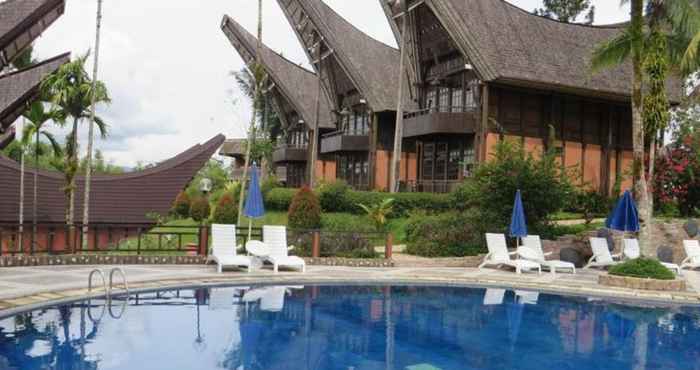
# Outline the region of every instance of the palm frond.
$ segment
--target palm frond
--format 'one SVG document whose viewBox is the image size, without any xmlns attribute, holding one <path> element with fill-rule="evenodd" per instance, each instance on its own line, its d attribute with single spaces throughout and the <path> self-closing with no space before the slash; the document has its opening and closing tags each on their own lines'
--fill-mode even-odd
<svg viewBox="0 0 700 370">
<path fill-rule="evenodd" d="M 591 61 L 591 68 L 594 73 L 610 67 L 619 65 L 625 62 L 629 57 L 631 55 L 634 38 L 629 29 L 624 29 L 626 30 L 614 38 L 602 44 L 597 48 L 594 51 Z"/>
<path fill-rule="evenodd" d="M 45 137 L 49 142 L 55 155 L 56 156 L 60 156 L 62 155 L 62 151 L 61 146 L 53 134 L 47 131 L 41 131 L 41 135 Z"/>
</svg>

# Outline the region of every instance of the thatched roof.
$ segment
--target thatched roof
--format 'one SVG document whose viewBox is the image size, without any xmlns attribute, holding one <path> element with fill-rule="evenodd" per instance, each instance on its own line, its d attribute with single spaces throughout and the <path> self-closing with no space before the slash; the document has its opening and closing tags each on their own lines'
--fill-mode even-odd
<svg viewBox="0 0 700 370">
<path fill-rule="evenodd" d="M 400 51 L 368 36 L 343 18 L 321 0 L 294 0 L 305 12 L 324 38 L 326 43 L 333 51 L 338 61 L 349 76 L 362 96 L 367 100 L 370 107 L 376 112 L 385 111 L 395 111 L 397 107 L 397 100 Z M 277 0 L 284 10 L 290 0 Z M 294 24 L 295 20 L 291 18 L 291 14 L 285 12 L 290 22 Z M 301 31 L 293 27 L 297 33 Z"/>
<path fill-rule="evenodd" d="M 463 54 L 471 61 L 482 80 L 580 94 L 622 99 L 629 99 L 631 87 L 632 72 L 629 64 L 607 69 L 597 73 L 591 72 L 590 63 L 593 52 L 600 44 L 617 36 L 622 29 L 620 24 L 609 26 L 594 26 L 566 23 L 535 15 L 503 0 L 425 0 L 425 4 L 431 8 Z M 678 101 L 682 93 L 680 80 L 672 79 L 668 85 L 672 100 Z"/>
<path fill-rule="evenodd" d="M 163 215 L 168 213 L 178 193 L 183 190 L 221 145 L 225 139 L 221 134 L 202 144 L 198 144 L 180 154 L 149 169 L 118 175 L 94 175 L 91 182 L 90 213 L 90 222 L 119 224 L 124 223 L 151 224 L 155 221 L 148 218 L 147 214 L 153 212 Z M 38 174 L 38 221 L 47 223 L 62 222 L 65 214 L 65 201 L 63 191 L 64 177 L 61 173 L 40 170 Z M 0 222 L 17 222 L 20 181 L 19 182 L 20 165 L 4 157 L 0 157 L 0 199 Z M 82 214 L 84 178 L 80 175 L 77 179 L 76 200 L 76 214 Z M 28 196 L 25 200 L 25 215 L 31 215 L 32 198 Z M 30 190 L 33 186 L 33 176 L 27 176 L 25 186 Z"/>
<path fill-rule="evenodd" d="M 11 125 L 21 114 L 27 103 L 31 101 L 35 96 L 38 88 L 43 78 L 57 70 L 62 65 L 70 61 L 70 54 L 66 53 L 32 66 L 28 68 L 0 76 L 0 131 L 5 129 Z"/>
<path fill-rule="evenodd" d="M 13 59 L 25 48 L 29 45 L 47 28 L 59 17 L 63 14 L 65 7 L 65 0 L 7 0 L 0 3 L 0 70 Z"/>
<path fill-rule="evenodd" d="M 261 60 L 266 72 L 279 93 L 306 123 L 309 128 L 313 128 L 316 120 L 316 103 L 318 88 L 317 75 L 287 59 L 263 45 L 261 51 Z M 225 34 L 247 64 L 251 65 L 255 63 L 255 55 L 257 47 L 257 39 L 229 16 L 224 16 L 221 27 Z M 322 90 L 319 121 L 320 128 L 335 128 L 331 115 L 330 107 L 326 94 Z M 283 115 L 285 112 L 277 112 Z"/>
</svg>

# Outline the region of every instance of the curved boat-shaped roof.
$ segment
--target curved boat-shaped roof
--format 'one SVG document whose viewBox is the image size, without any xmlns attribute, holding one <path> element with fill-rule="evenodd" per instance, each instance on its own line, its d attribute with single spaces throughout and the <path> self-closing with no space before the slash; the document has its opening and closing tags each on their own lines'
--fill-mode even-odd
<svg viewBox="0 0 700 370">
<path fill-rule="evenodd" d="M 281 55 L 275 52 L 263 44 L 261 50 L 261 58 L 263 66 L 280 94 L 287 102 L 304 120 L 309 128 L 313 128 L 316 118 L 317 78 L 316 74 L 290 61 Z M 257 46 L 257 39 L 232 18 L 227 15 L 222 20 L 222 30 L 247 64 L 254 63 Z M 331 119 L 330 107 L 326 94 L 322 90 L 319 123 L 321 128 L 335 128 Z M 279 113 L 284 115 L 284 111 Z"/>
<path fill-rule="evenodd" d="M 203 144 L 199 144 L 180 154 L 149 169 L 118 175 L 95 175 L 91 181 L 90 218 L 92 223 L 129 224 L 152 224 L 153 220 L 146 217 L 148 213 L 166 214 L 170 211 L 173 201 L 222 144 L 225 139 L 223 135 L 219 135 Z M 38 223 L 64 223 L 65 200 L 63 191 L 65 179 L 61 173 L 40 170 L 38 176 Z M 16 162 L 4 157 L 0 157 L 0 222 L 17 222 L 19 209 L 20 166 Z M 82 215 L 84 177 L 78 177 L 77 182 L 75 215 Z M 33 187 L 33 171 L 29 168 L 25 173 L 25 194 L 30 194 Z M 33 202 L 32 196 L 25 196 L 25 218 L 30 222 Z"/>
<path fill-rule="evenodd" d="M 277 0 L 300 39 L 304 40 L 306 35 L 301 35 L 295 24 L 294 14 L 290 13 L 289 9 L 294 1 L 304 11 L 323 37 L 326 43 L 336 55 L 338 61 L 372 109 L 377 112 L 384 111 L 395 111 L 397 107 L 398 85 L 400 54 L 399 50 L 383 43 L 369 36 L 357 28 L 320 0 Z M 305 45 L 304 49 L 311 60 L 316 57 L 308 54 L 309 45 Z"/>
<path fill-rule="evenodd" d="M 15 121 L 23 112 L 27 103 L 33 100 L 40 84 L 45 77 L 55 71 L 62 65 L 70 61 L 70 54 L 66 53 L 19 71 L 0 76 L 0 134 Z"/>
<path fill-rule="evenodd" d="M 465 56 L 469 58 L 483 80 L 537 88 L 552 89 L 581 94 L 623 98 L 629 98 L 632 78 L 631 65 L 627 64 L 593 73 L 590 67 L 591 58 L 596 47 L 618 35 L 624 25 L 594 26 L 562 22 L 533 14 L 503 0 L 425 0 L 425 4 L 430 7 Z M 681 82 L 674 78 L 669 80 L 668 87 L 672 100 L 679 101 L 681 94 Z"/>
<path fill-rule="evenodd" d="M 0 69 L 11 62 L 22 50 L 28 46 L 47 28 L 58 18 L 64 13 L 65 7 L 65 0 L 6 0 L 0 3 Z"/>
</svg>

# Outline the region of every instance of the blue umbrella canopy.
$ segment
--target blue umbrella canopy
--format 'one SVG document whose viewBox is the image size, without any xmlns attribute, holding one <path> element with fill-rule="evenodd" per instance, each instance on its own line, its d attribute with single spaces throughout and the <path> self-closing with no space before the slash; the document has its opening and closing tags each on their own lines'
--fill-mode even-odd
<svg viewBox="0 0 700 370">
<path fill-rule="evenodd" d="M 635 203 L 630 192 L 627 190 L 617 204 L 612 214 L 606 219 L 606 227 L 615 230 L 626 232 L 638 232 L 640 228 L 639 222 L 638 211 Z"/>
<path fill-rule="evenodd" d="M 265 212 L 261 190 L 258 175 L 257 167 L 254 164 L 251 170 L 251 174 L 250 183 L 245 205 L 244 215 L 250 218 L 260 218 L 264 216 Z"/>
<path fill-rule="evenodd" d="M 510 226 L 509 231 L 511 237 L 526 237 L 528 233 L 524 211 L 524 208 L 522 202 L 521 192 L 519 189 L 516 194 Z"/>
</svg>

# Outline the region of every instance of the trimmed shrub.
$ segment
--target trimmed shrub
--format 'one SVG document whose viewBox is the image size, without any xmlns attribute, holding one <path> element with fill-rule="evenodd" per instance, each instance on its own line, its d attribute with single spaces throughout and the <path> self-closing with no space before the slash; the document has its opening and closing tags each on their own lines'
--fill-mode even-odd
<svg viewBox="0 0 700 370">
<path fill-rule="evenodd" d="M 609 274 L 618 276 L 622 276 L 640 278 L 647 278 L 661 280 L 674 280 L 675 276 L 674 273 L 664 266 L 657 260 L 648 258 L 638 258 L 640 259 L 631 260 L 618 265 L 614 266 L 609 269 Z"/>
<path fill-rule="evenodd" d="M 350 233 L 344 232 L 329 232 L 325 231 L 321 233 L 321 257 L 361 258 L 376 258 L 380 255 L 374 249 L 370 240 L 367 236 L 359 232 L 354 232 Z M 299 256 L 308 257 L 312 256 L 312 243 L 313 233 L 306 231 L 296 231 L 290 230 L 290 243 L 295 246 L 294 253 Z"/>
<path fill-rule="evenodd" d="M 407 253 L 426 257 L 455 257 L 472 256 L 487 252 L 481 236 L 484 230 L 483 223 L 478 212 L 451 212 L 433 215 L 427 215 L 423 212 L 412 215 L 406 226 L 407 240 Z"/>
<path fill-rule="evenodd" d="M 268 175 L 265 179 L 260 185 L 263 196 L 264 198 L 271 190 L 282 187 L 276 176 L 272 175 Z"/>
<path fill-rule="evenodd" d="M 317 229 L 321 226 L 321 208 L 317 196 L 307 187 L 303 187 L 295 195 L 289 208 L 288 215 L 288 223 L 291 228 L 304 230 Z"/>
<path fill-rule="evenodd" d="M 190 210 L 190 217 L 195 221 L 200 223 L 208 219 L 210 215 L 211 211 L 209 200 L 205 197 L 200 196 L 192 200 Z"/>
<path fill-rule="evenodd" d="M 357 205 L 362 204 L 377 204 L 381 203 L 386 199 L 393 198 L 393 211 L 390 217 L 407 217 L 413 211 L 422 210 L 432 212 L 443 212 L 452 209 L 453 202 L 449 194 L 417 193 L 401 193 L 393 194 L 381 192 L 367 192 L 355 191 L 349 190 L 346 195 L 349 207 L 342 211 L 357 214 L 364 214 L 363 209 Z"/>
<path fill-rule="evenodd" d="M 348 201 L 347 194 L 350 188 L 347 183 L 341 180 L 335 181 L 336 182 L 322 184 L 317 191 L 322 209 L 326 212 L 346 212 L 353 207 Z"/>
<path fill-rule="evenodd" d="M 220 198 L 214 211 L 212 219 L 213 222 L 219 224 L 230 224 L 234 225 L 237 224 L 238 218 L 238 204 L 237 200 L 233 195 L 229 193 L 224 193 Z"/>
<path fill-rule="evenodd" d="M 181 218 L 185 218 L 189 217 L 190 213 L 191 202 L 190 198 L 185 191 L 179 193 L 173 205 L 173 213 L 177 216 Z"/>
<path fill-rule="evenodd" d="M 322 230 L 327 231 L 353 231 L 365 233 L 371 233 L 375 231 L 373 227 L 367 218 L 345 213 L 325 213 L 322 215 L 321 222 Z"/>
<path fill-rule="evenodd" d="M 265 207 L 270 210 L 283 211 L 288 211 L 291 205 L 293 199 L 298 189 L 280 188 L 274 188 L 264 195 Z"/>
</svg>

